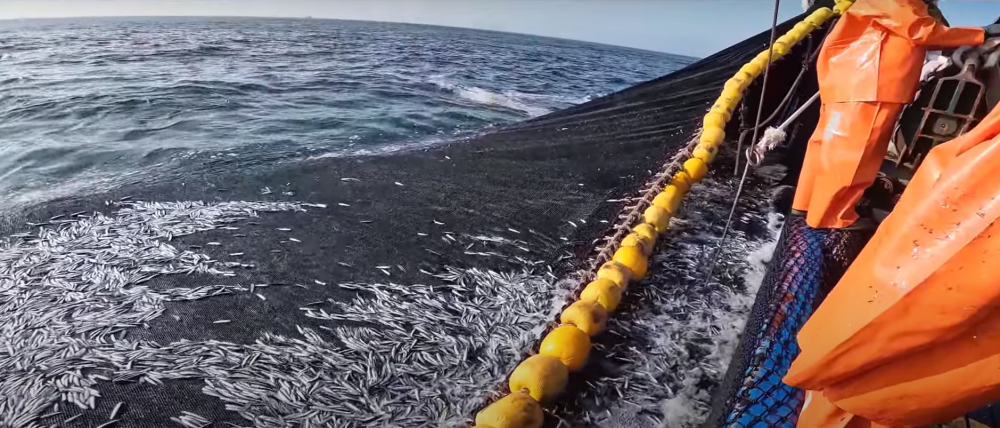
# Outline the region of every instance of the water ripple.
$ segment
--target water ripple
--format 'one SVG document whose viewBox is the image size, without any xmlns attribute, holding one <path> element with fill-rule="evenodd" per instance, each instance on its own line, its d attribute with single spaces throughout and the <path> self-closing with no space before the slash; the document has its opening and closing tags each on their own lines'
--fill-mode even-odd
<svg viewBox="0 0 1000 428">
<path fill-rule="evenodd" d="M 286 159 L 305 152 L 312 156 L 382 152 L 381 147 L 391 148 L 544 114 L 668 73 L 691 60 L 657 53 L 553 39 L 471 30 L 399 24 L 314 20 L 135 18 L 113 19 L 12 21 L 0 23 L 0 196 L 12 204 L 37 202 L 67 193 L 94 190 L 87 185 L 113 186 L 120 178 L 182 173 L 202 167 L 197 154 L 227 151 L 246 165 L 262 165 L 261 159 Z"/>
</svg>

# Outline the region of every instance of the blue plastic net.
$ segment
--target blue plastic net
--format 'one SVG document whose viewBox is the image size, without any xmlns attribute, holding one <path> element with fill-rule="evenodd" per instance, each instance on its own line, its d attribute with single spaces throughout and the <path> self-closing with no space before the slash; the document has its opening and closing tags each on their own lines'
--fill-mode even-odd
<svg viewBox="0 0 1000 428">
<path fill-rule="evenodd" d="M 775 287 L 770 290 L 768 312 L 774 315 L 770 320 L 757 323 L 755 330 L 746 330 L 747 339 L 758 344 L 750 356 L 750 363 L 743 371 L 744 382 L 738 389 L 732 411 L 726 416 L 725 427 L 793 427 L 803 399 L 803 392 L 784 384 L 781 380 L 799 350 L 795 336 L 808 317 L 823 277 L 823 244 L 826 231 L 807 228 L 801 218 L 792 216 L 785 231 L 788 238 L 782 243 L 780 262 L 774 267 Z"/>
<path fill-rule="evenodd" d="M 715 427 L 794 427 L 804 398 L 804 392 L 784 384 L 781 380 L 799 352 L 796 335 L 821 300 L 842 275 L 870 237 L 871 232 L 863 230 L 820 230 L 809 228 L 801 216 L 789 216 L 758 295 L 739 348 L 716 400 L 712 415 L 705 425 Z"/>
</svg>

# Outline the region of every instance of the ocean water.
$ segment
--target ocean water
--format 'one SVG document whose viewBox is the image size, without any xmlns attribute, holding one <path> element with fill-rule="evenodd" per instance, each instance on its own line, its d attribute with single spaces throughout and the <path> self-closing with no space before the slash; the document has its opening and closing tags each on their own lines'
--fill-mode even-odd
<svg viewBox="0 0 1000 428">
<path fill-rule="evenodd" d="M 377 426 L 466 427 L 578 288 L 571 249 L 593 246 L 591 229 L 616 217 L 594 212 L 589 202 L 622 197 L 615 185 L 629 170 L 616 175 L 592 167 L 580 181 L 566 161 L 541 174 L 526 174 L 513 162 L 490 162 L 477 150 L 448 149 L 415 156 L 378 156 L 451 142 L 579 103 L 676 70 L 693 60 L 659 53 L 519 35 L 412 25 L 313 20 L 183 19 L 174 18 L 0 22 L 0 228 L 15 232 L 0 238 L 0 282 L 6 283 L 0 314 L 0 396 L 10 397 L 0 426 L 100 426 L 117 414 L 121 427 L 226 425 L 274 428 L 290 426 Z M 755 177 L 750 176 L 731 238 L 715 252 L 738 182 L 715 172 L 694 188 L 650 262 L 650 277 L 630 291 L 593 349 L 589 369 L 551 410 L 550 426 L 654 428 L 693 428 L 705 419 L 713 390 L 726 370 L 779 226 Z M 563 136 L 556 151 L 592 165 L 602 160 Z M 489 180 L 519 175 L 519 179 L 482 194 L 482 205 L 459 211 Z M 39 214 L 7 221 L 6 211 L 39 204 Z M 702 271 L 709 253 L 719 259 L 715 280 L 707 281 Z M 520 133 L 541 150 L 553 149 L 530 131 Z M 231 179 L 245 171 L 249 181 L 228 189 Z M 79 198 L 43 204 L 62 195 Z"/>
<path fill-rule="evenodd" d="M 133 18 L 0 22 L 0 195 L 10 207 L 38 203 L 58 197 L 92 193 L 128 183 L 192 173 L 217 158 L 238 158 L 243 168 L 320 156 L 361 156 L 443 142 L 499 125 L 535 117 L 672 72 L 694 60 L 686 57 L 589 43 L 485 31 L 400 24 L 322 20 Z"/>
</svg>

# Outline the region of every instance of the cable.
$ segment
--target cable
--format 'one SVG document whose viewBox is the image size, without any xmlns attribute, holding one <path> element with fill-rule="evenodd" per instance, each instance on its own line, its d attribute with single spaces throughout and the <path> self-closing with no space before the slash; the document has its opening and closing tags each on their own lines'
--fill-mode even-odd
<svg viewBox="0 0 1000 428">
<path fill-rule="evenodd" d="M 734 167 L 734 175 L 739 174 L 740 159 L 739 154 L 742 150 L 742 146 L 748 133 L 752 130 L 757 130 L 770 124 L 784 108 L 798 88 L 802 81 L 806 73 L 817 58 L 821 50 L 822 43 L 832 30 L 833 27 L 839 17 L 836 17 L 831 20 L 823 37 L 820 42 L 819 46 L 814 46 L 814 41 L 811 35 L 809 39 L 809 47 L 806 51 L 810 53 L 803 61 L 803 66 L 795 80 L 784 98 L 774 110 L 770 116 L 753 128 L 742 129 L 737 142 L 737 155 Z M 763 90 L 761 96 L 763 98 Z"/>
<path fill-rule="evenodd" d="M 780 4 L 780 0 L 775 0 L 772 21 L 769 46 L 768 49 L 768 61 L 765 67 L 759 100 L 757 113 L 751 141 L 754 142 L 758 140 L 758 134 L 760 130 L 766 91 L 769 81 L 769 74 L 773 60 L 773 49 L 777 33 L 778 17 Z M 789 98 L 787 94 L 785 99 Z"/>
<path fill-rule="evenodd" d="M 773 13 L 768 50 L 768 60 L 765 67 L 761 91 L 755 123 L 753 130 L 753 137 L 751 141 L 757 141 L 758 135 L 760 129 L 764 103 L 764 97 L 767 88 L 769 73 L 774 54 L 773 49 L 776 38 L 778 22 L 778 17 L 780 5 L 780 0 L 775 0 L 774 3 Z M 713 256 L 709 261 L 709 267 L 705 282 L 706 284 L 710 282 L 713 275 L 716 262 L 731 225 L 732 219 L 736 209 L 736 203 L 742 191 L 743 187 L 749 168 L 749 162 L 744 171 L 738 187 L 735 199 L 718 246 L 714 252 Z"/>
</svg>

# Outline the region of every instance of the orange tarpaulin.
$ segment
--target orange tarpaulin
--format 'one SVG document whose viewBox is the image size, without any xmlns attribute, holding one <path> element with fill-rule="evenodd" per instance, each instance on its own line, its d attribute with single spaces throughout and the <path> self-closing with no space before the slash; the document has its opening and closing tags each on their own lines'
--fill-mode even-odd
<svg viewBox="0 0 1000 428">
<path fill-rule="evenodd" d="M 828 297 L 801 330 L 798 339 L 802 351 L 785 378 L 787 384 L 809 390 L 812 402 L 804 407 L 799 427 L 820 428 L 828 426 L 916 426 L 945 421 L 1000 399 L 1000 224 L 995 223 L 1000 213 L 1000 108 L 996 108 L 973 131 L 931 150 L 892 212 Z"/>
</svg>

